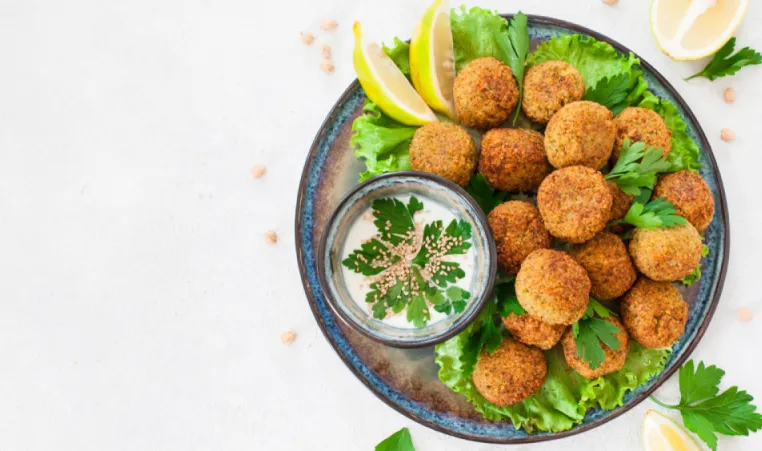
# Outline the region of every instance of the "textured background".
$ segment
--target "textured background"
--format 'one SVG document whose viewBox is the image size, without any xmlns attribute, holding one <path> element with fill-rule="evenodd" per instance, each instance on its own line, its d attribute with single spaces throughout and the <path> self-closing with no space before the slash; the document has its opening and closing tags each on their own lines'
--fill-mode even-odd
<svg viewBox="0 0 762 451">
<path fill-rule="evenodd" d="M 460 441 L 421 427 L 382 404 L 345 368 L 319 332 L 304 298 L 293 250 L 293 212 L 301 168 L 312 138 L 334 101 L 354 77 L 351 65 L 351 21 L 361 20 L 377 40 L 408 36 L 429 0 L 348 1 L 136 0 L 130 2 L 27 0 L 0 0 L 0 375 L 0 450 L 367 450 L 399 427 L 409 426 L 419 450 L 485 450 L 497 447 Z M 759 222 L 759 122 L 762 117 L 760 68 L 751 68 L 727 79 L 681 81 L 704 63 L 676 63 L 661 54 L 650 34 L 646 0 L 622 0 L 614 9 L 594 0 L 483 1 L 481 7 L 554 16 L 591 27 L 629 46 L 665 74 L 692 107 L 712 143 L 724 179 L 730 207 L 732 242 L 729 272 L 720 306 L 694 357 L 727 369 L 725 387 L 736 383 L 762 399 L 759 319 L 740 324 L 736 312 L 742 304 L 761 316 Z M 654 404 L 646 402 L 600 429 L 565 440 L 511 449 L 639 450 L 641 415 Z M 762 3 L 753 2 L 738 35 L 739 45 L 762 49 Z M 299 30 L 308 30 L 333 47 L 336 72 L 328 77 L 320 71 L 318 48 L 300 45 Z M 751 438 L 721 439 L 721 450 L 762 450 L 762 432 Z M 254 182 L 248 172 L 253 164 L 267 165 L 268 175 Z M 739 138 L 729 145 L 718 138 L 722 127 L 734 128 Z M 328 34 L 318 29 L 322 18 L 337 19 L 340 28 Z M 280 333 L 295 328 L 299 337 L 291 347 L 280 343 Z M 739 98 L 732 106 L 721 101 L 722 90 L 734 86 Z M 274 228 L 282 238 L 275 247 L 264 243 L 263 232 Z M 674 380 L 658 393 L 668 402 L 677 394 Z"/>
</svg>

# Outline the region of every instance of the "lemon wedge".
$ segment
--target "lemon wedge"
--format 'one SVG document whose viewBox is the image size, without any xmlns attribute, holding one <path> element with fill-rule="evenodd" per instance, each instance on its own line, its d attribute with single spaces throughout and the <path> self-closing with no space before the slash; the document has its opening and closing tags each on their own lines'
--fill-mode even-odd
<svg viewBox="0 0 762 451">
<path fill-rule="evenodd" d="M 406 125 L 416 126 L 438 121 L 437 117 L 399 69 L 378 44 L 365 42 L 362 36 L 360 23 L 355 21 L 353 28 L 355 43 L 353 58 L 354 67 L 359 80 L 368 98 L 378 105 L 382 111 L 390 117 Z"/>
<path fill-rule="evenodd" d="M 688 435 L 686 431 L 671 419 L 653 410 L 649 410 L 644 417 L 643 433 L 644 451 L 702 451 L 694 440 Z"/>
<path fill-rule="evenodd" d="M 731 38 L 744 17 L 749 4 L 749 0 L 653 0 L 651 7 L 651 28 L 658 45 L 661 50 L 674 60 L 694 60 L 714 54 Z"/>
<path fill-rule="evenodd" d="M 426 11 L 414 30 L 410 48 L 410 60 L 411 76 L 414 86 L 431 108 L 455 120 L 455 116 L 453 100 L 453 87 L 455 76 L 455 68 L 453 52 L 453 40 L 450 22 L 450 12 L 447 0 L 436 0 Z"/>
</svg>

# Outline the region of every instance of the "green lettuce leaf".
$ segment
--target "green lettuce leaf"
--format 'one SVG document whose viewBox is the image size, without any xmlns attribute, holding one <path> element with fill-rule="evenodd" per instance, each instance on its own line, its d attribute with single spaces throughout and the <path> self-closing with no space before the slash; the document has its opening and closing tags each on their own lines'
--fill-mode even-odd
<svg viewBox="0 0 762 451">
<path fill-rule="evenodd" d="M 594 380 L 587 380 L 567 365 L 560 346 L 546 352 L 548 375 L 540 391 L 522 402 L 509 406 L 499 407 L 486 400 L 476 389 L 470 376 L 466 376 L 460 357 L 466 348 L 470 335 L 476 332 L 479 323 L 475 323 L 454 338 L 435 347 L 435 360 L 439 366 L 439 378 L 453 391 L 463 394 L 486 419 L 496 421 L 510 419 L 516 428 L 523 428 L 530 432 L 537 431 L 559 432 L 571 429 L 576 424 L 581 423 L 587 409 L 598 405 L 609 410 L 622 405 L 625 393 L 645 383 L 663 370 L 671 351 L 667 349 L 647 349 L 632 340 L 625 365 L 621 370 Z"/>
<path fill-rule="evenodd" d="M 528 61 L 529 66 L 547 61 L 556 60 L 564 61 L 574 66 L 581 74 L 585 82 L 586 89 L 594 89 L 598 83 L 620 78 L 624 73 L 628 78 L 625 98 L 609 106 L 616 115 L 625 107 L 637 104 L 647 88 L 647 83 L 643 77 L 643 73 L 638 67 L 640 60 L 631 53 L 627 56 L 623 56 L 611 45 L 583 35 L 573 34 L 553 38 L 539 45 L 535 51 L 529 56 Z"/>
<path fill-rule="evenodd" d="M 410 127 L 399 123 L 386 116 L 377 105 L 368 100 L 363 107 L 364 113 L 353 121 L 352 127 L 353 133 L 350 143 L 355 150 L 355 156 L 364 161 L 367 170 L 360 174 L 360 182 L 364 181 L 372 177 L 383 173 L 410 169 L 409 152 L 409 146 L 417 127 Z"/>
<path fill-rule="evenodd" d="M 680 115 L 676 106 L 670 102 L 659 98 L 647 90 L 638 106 L 652 110 L 659 114 L 665 121 L 666 125 L 672 131 L 672 149 L 669 155 L 668 159 L 672 166 L 670 171 L 690 170 L 696 172 L 701 166 L 699 159 L 699 148 L 687 132 L 687 126 Z"/>
<path fill-rule="evenodd" d="M 508 22 L 496 12 L 477 7 L 467 9 L 464 5 L 459 8 L 453 8 L 451 12 L 451 25 L 453 40 L 455 63 L 457 71 L 474 59 L 491 56 L 506 64 L 510 64 L 510 56 L 512 52 L 508 29 Z"/>
</svg>

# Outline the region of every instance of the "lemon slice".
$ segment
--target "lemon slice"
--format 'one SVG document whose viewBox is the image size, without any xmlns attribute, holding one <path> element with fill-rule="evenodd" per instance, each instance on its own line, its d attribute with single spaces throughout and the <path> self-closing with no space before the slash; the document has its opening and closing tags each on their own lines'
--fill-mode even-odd
<svg viewBox="0 0 762 451">
<path fill-rule="evenodd" d="M 410 50 L 410 57 L 411 77 L 415 87 L 431 108 L 455 120 L 453 100 L 453 87 L 455 76 L 455 68 L 453 56 L 453 40 L 450 22 L 449 4 L 447 0 L 436 0 L 426 11 L 414 30 Z"/>
<path fill-rule="evenodd" d="M 652 31 L 661 50 L 675 60 L 694 60 L 714 54 L 730 39 L 741 22 L 749 4 L 749 0 L 653 0 L 651 7 L 651 25 Z"/>
<path fill-rule="evenodd" d="M 359 22 L 354 22 L 353 29 L 355 37 L 355 46 L 353 54 L 354 67 L 360 82 L 368 98 L 378 105 L 384 113 L 403 124 L 416 126 L 438 121 L 437 117 L 388 55 L 385 54 L 380 46 L 374 43 L 368 44 L 363 39 Z"/>
<path fill-rule="evenodd" d="M 644 451 L 702 451 L 694 440 L 686 433 L 686 431 L 671 419 L 653 410 L 649 410 L 644 417 L 643 435 L 644 447 Z"/>
</svg>

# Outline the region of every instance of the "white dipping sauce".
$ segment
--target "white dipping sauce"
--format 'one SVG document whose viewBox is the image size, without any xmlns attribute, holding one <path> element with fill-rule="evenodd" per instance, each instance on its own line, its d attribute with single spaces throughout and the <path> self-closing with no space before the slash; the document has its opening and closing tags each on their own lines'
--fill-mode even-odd
<svg viewBox="0 0 762 451">
<path fill-rule="evenodd" d="M 351 226 L 346 238 L 342 252 L 342 260 L 346 259 L 354 250 L 359 249 L 364 242 L 378 235 L 378 231 L 375 225 L 372 208 L 368 207 Z M 453 221 L 462 219 L 443 205 L 429 198 L 417 195 L 415 196 L 423 205 L 423 210 L 416 212 L 414 218 L 416 225 L 416 230 L 421 236 L 424 226 L 438 220 L 442 221 L 444 229 Z M 372 304 L 364 302 L 366 295 L 370 290 L 370 286 L 375 276 L 366 276 L 361 273 L 357 273 L 342 265 L 342 275 L 349 294 L 354 302 L 373 317 Z M 469 292 L 471 296 L 467 301 L 466 309 L 473 300 L 472 283 L 474 260 L 473 237 L 468 240 L 472 245 L 464 254 L 445 256 L 441 261 L 450 261 L 459 263 L 466 276 L 449 285 L 444 289 L 455 286 Z M 407 307 L 396 314 L 389 309 L 386 318 L 382 320 L 373 319 L 394 327 L 405 329 L 416 329 L 415 325 L 406 319 Z M 426 322 L 427 326 L 447 318 L 449 315 L 436 311 L 433 306 L 427 301 L 431 318 Z M 412 196 L 389 196 L 401 201 L 407 205 Z"/>
</svg>

